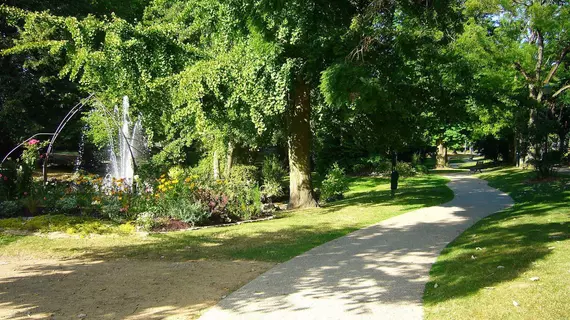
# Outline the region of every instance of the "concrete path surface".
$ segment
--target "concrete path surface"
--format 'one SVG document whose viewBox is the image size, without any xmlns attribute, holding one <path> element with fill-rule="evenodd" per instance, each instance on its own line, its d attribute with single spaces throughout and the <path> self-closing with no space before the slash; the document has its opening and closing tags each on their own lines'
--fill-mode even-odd
<svg viewBox="0 0 570 320">
<path fill-rule="evenodd" d="M 452 181 L 447 185 L 455 192 L 455 198 L 451 202 L 438 206 L 426 208 L 403 214 L 329 242 L 275 267 L 225 298 L 203 315 L 201 319 L 397 319 L 423 319 L 422 298 L 425 285 L 428 280 L 430 268 L 443 248 L 466 229 L 482 218 L 513 205 L 509 196 L 487 185 L 486 181 L 465 174 L 448 176 Z"/>
</svg>

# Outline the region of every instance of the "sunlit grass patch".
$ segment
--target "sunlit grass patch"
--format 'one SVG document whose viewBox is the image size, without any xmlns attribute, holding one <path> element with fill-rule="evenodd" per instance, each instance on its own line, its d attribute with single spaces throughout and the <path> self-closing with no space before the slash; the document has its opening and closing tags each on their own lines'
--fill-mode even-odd
<svg viewBox="0 0 570 320">
<path fill-rule="evenodd" d="M 424 298 L 426 319 L 570 319 L 568 304 L 570 297 L 570 215 L 568 207 L 570 199 L 570 179 L 534 184 L 528 183 L 535 173 L 511 168 L 488 173 L 482 175 L 492 186 L 509 193 L 516 203 L 514 207 L 484 219 L 465 232 L 445 249 L 430 272 L 430 281 L 426 287 Z"/>
</svg>

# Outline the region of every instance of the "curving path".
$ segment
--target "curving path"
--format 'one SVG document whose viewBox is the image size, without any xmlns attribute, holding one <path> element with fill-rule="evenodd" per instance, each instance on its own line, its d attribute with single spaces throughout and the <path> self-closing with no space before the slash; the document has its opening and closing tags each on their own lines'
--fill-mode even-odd
<svg viewBox="0 0 570 320">
<path fill-rule="evenodd" d="M 491 187 L 484 181 L 465 174 L 448 176 L 452 181 L 447 185 L 455 192 L 455 199 L 443 205 L 421 209 L 400 215 L 319 246 L 289 261 L 277 266 L 228 296 L 203 315 L 201 319 L 404 319 L 423 319 L 422 298 L 425 285 L 428 280 L 430 268 L 443 248 L 466 229 L 482 218 L 512 205 L 513 201 L 509 196 Z"/>
</svg>

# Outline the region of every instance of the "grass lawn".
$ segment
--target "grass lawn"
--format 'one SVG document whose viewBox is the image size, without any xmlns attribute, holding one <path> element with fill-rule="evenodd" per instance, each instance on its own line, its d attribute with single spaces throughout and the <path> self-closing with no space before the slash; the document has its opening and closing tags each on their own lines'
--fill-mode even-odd
<svg viewBox="0 0 570 320">
<path fill-rule="evenodd" d="M 390 197 L 389 180 L 382 178 L 353 178 L 346 199 L 322 208 L 281 213 L 273 220 L 221 228 L 211 228 L 199 230 L 142 236 L 138 234 L 122 235 L 112 234 L 83 237 L 74 236 L 51 237 L 44 235 L 15 235 L 5 232 L 0 234 L 0 255 L 42 258 L 66 258 L 101 259 L 119 258 L 184 260 L 193 259 L 226 260 L 252 260 L 274 262 L 285 261 L 312 248 L 361 228 L 414 209 L 445 203 L 453 198 L 453 192 L 445 186 L 448 180 L 435 176 L 425 175 L 403 180 L 397 195 L 394 199 Z M 77 225 L 61 223 L 67 228 L 82 229 Z"/>
<path fill-rule="evenodd" d="M 489 181 L 489 185 L 509 193 L 516 203 L 514 207 L 484 219 L 465 232 L 445 249 L 430 273 L 430 280 L 424 293 L 425 319 L 570 319 L 570 178 L 566 177 L 552 182 L 533 183 L 528 180 L 534 179 L 535 173 L 512 168 L 485 173 L 479 176 Z"/>
</svg>

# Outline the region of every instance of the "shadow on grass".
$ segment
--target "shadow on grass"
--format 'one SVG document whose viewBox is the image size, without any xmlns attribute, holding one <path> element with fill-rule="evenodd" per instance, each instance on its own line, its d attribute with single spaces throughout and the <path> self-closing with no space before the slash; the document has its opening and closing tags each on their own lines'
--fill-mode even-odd
<svg viewBox="0 0 570 320">
<path fill-rule="evenodd" d="M 413 209 L 441 204 L 450 201 L 453 197 L 453 193 L 445 184 L 450 180 L 440 177 L 434 176 L 424 177 L 418 178 L 412 178 L 402 179 L 394 197 L 392 197 L 389 188 L 389 179 L 381 178 L 367 178 L 364 183 L 359 182 L 351 191 L 346 199 L 325 205 L 325 212 L 328 213 L 336 212 L 353 206 L 362 208 L 384 206 L 404 206 Z M 377 186 L 384 184 L 385 188 L 378 190 L 369 190 Z M 366 190 L 360 191 L 360 186 L 366 186 Z"/>
<path fill-rule="evenodd" d="M 41 274 L 10 278 L 3 281 L 13 288 L 28 288 L 41 283 L 47 283 L 37 295 L 29 295 L 20 300 L 18 293 L 29 291 L 12 289 L 14 294 L 0 294 L 0 305 L 27 306 L 39 311 L 52 308 L 53 304 L 78 304 L 91 298 L 84 290 L 105 290 L 105 286 L 83 288 L 80 275 L 87 275 L 85 279 L 106 284 L 111 287 L 129 287 L 128 295 L 106 293 L 100 294 L 95 302 L 102 306 L 102 316 L 120 318 L 128 313 L 151 319 L 164 317 L 189 305 L 200 308 L 194 303 L 206 301 L 202 296 L 192 302 L 180 297 L 169 300 L 141 301 L 139 306 L 132 303 L 142 295 L 161 297 L 158 289 L 166 287 L 167 292 L 183 292 L 187 290 L 205 290 L 218 279 L 219 267 L 211 266 L 212 273 L 202 275 L 201 270 L 183 267 L 187 263 L 202 263 L 217 259 L 260 259 L 276 262 L 285 261 L 323 243 L 341 237 L 366 225 L 390 217 L 414 207 L 447 201 L 451 192 L 445 185 L 446 179 L 434 177 L 405 180 L 397 197 L 390 198 L 384 182 L 371 192 L 355 189 L 349 198 L 327 208 L 286 213 L 287 218 L 214 230 L 210 229 L 176 233 L 150 235 L 146 241 L 137 243 L 118 243 L 112 246 L 97 242 L 68 249 L 86 252 L 79 257 L 101 262 L 91 267 L 78 264 L 64 269 L 66 276 L 58 275 L 49 268 L 36 268 Z M 371 311 L 361 306 L 381 299 L 395 303 L 415 303 L 425 283 L 418 277 L 427 273 L 440 248 L 456 236 L 455 230 L 462 230 L 480 213 L 475 205 L 460 207 L 458 203 L 453 202 L 440 206 L 450 219 L 424 221 L 401 225 L 381 224 L 360 231 L 328 244 L 328 250 L 320 267 L 307 269 L 297 281 L 271 284 L 275 290 L 311 290 L 311 299 L 325 299 L 341 295 L 345 302 L 346 311 L 369 316 Z M 271 308 L 295 308 L 281 296 L 268 291 L 260 295 L 238 296 L 235 308 L 245 307 L 260 299 L 277 299 Z M 113 259 L 122 257 L 154 260 L 147 263 L 150 269 L 145 272 L 133 270 L 148 262 L 135 263 L 131 261 L 120 268 L 128 271 L 124 278 L 106 278 L 115 271 L 117 264 Z M 473 198 L 478 205 L 487 202 L 488 190 L 474 190 L 467 181 L 454 181 L 466 196 Z M 56 289 L 76 293 L 69 296 L 82 299 L 58 301 L 49 294 L 50 284 L 62 280 L 66 285 Z M 155 308 L 170 308 L 144 317 L 140 313 Z M 347 254 L 346 250 L 359 250 L 367 247 L 361 254 Z M 180 274 L 180 277 L 164 278 L 165 273 Z M 359 214 L 368 215 L 359 222 L 354 221 Z M 413 263 L 402 263 L 411 256 L 415 257 Z M 295 268 L 284 267 L 276 272 L 286 272 Z M 421 241 L 408 241 L 418 236 L 424 235 Z M 315 257 L 308 254 L 299 258 L 310 260 Z M 384 268 L 371 268 L 380 261 Z M 168 261 L 201 260 L 180 263 Z M 351 223 L 337 223 L 344 218 Z M 391 241 L 378 241 L 379 236 Z M 385 210 L 376 210 L 385 206 L 392 206 Z M 198 281 L 202 286 L 194 286 Z"/>
<path fill-rule="evenodd" d="M 431 282 L 426 286 L 424 301 L 427 306 L 448 300 L 471 295 L 481 290 L 517 278 L 523 273 L 531 268 L 534 262 L 544 259 L 552 252 L 549 248 L 555 241 L 570 238 L 570 223 L 562 218 L 567 213 L 570 196 L 570 179 L 562 179 L 558 181 L 538 184 L 529 184 L 528 180 L 534 177 L 534 173 L 530 171 L 523 171 L 513 168 L 509 168 L 480 175 L 489 181 L 489 185 L 506 192 L 515 200 L 516 204 L 511 208 L 495 215 L 485 218 L 464 233 L 446 248 L 430 272 Z M 439 289 L 433 288 L 436 282 Z"/>
</svg>

